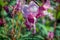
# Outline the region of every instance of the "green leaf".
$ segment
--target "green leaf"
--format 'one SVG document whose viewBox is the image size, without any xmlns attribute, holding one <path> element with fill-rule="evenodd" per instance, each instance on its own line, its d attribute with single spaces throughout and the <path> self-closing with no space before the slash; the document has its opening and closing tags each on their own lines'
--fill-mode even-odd
<svg viewBox="0 0 60 40">
<path fill-rule="evenodd" d="M 38 35 L 34 37 L 39 38 L 43 40 L 45 39 L 40 35 Z"/>
<path fill-rule="evenodd" d="M 31 33 L 32 32 L 28 32 L 28 33 L 24 35 L 22 34 L 20 34 L 22 38 L 23 37 L 28 37 Z"/>
<path fill-rule="evenodd" d="M 43 24 L 37 23 L 36 26 L 37 27 L 41 30 L 40 31 L 43 35 L 44 36 L 48 34 L 48 32 L 46 28 Z"/>
<path fill-rule="evenodd" d="M 12 6 L 16 4 L 16 0 L 9 0 L 11 1 L 7 4 Z"/>
<path fill-rule="evenodd" d="M 0 0 L 0 6 L 4 6 L 8 3 L 6 2 L 4 2 L 4 0 Z"/>
<path fill-rule="evenodd" d="M 7 14 L 5 10 L 2 10 L 1 13 L 4 17 L 8 15 Z"/>
<path fill-rule="evenodd" d="M 57 19 L 60 19 L 60 12 L 59 10 L 57 17 Z"/>
</svg>

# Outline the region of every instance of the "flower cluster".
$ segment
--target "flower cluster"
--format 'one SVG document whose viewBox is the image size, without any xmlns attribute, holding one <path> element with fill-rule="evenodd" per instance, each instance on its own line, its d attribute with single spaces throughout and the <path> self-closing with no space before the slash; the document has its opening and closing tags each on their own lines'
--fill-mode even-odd
<svg viewBox="0 0 60 40">
<path fill-rule="evenodd" d="M 13 11 L 12 13 L 14 13 L 14 9 L 15 11 L 19 11 L 19 10 L 22 11 L 24 17 L 26 20 L 25 20 L 25 24 L 28 30 L 32 30 L 32 27 L 34 29 L 33 33 L 36 33 L 36 27 L 35 27 L 35 24 L 36 24 L 38 18 L 43 17 L 43 16 L 49 15 L 50 19 L 53 19 L 52 15 L 51 15 L 47 11 L 51 6 L 50 6 L 50 0 L 46 0 L 46 2 L 44 2 L 42 6 L 39 6 L 35 3 L 35 1 L 30 1 L 30 3 L 29 4 L 25 4 L 25 1 L 22 0 L 22 1 L 21 0 L 17 0 L 17 2 L 16 5 L 14 6 Z M 22 1 L 23 1 L 23 2 Z"/>
</svg>

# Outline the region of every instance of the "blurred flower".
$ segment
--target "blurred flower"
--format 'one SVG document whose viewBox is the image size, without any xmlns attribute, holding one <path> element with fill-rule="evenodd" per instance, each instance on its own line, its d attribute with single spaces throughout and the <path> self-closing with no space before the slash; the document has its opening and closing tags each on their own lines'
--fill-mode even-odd
<svg viewBox="0 0 60 40">
<path fill-rule="evenodd" d="M 6 12 L 7 12 L 8 14 L 9 10 L 8 6 L 5 6 L 3 7 Z"/>
<path fill-rule="evenodd" d="M 29 5 L 24 5 L 22 11 L 23 14 L 25 18 L 30 14 L 34 15 L 35 17 L 36 15 L 38 12 L 37 12 L 39 7 L 35 2 L 31 1 Z"/>
<path fill-rule="evenodd" d="M 35 15 L 39 12 L 37 12 L 39 7 L 35 2 L 31 1 L 29 5 L 24 5 L 22 9 L 22 12 L 25 18 L 29 17 L 28 16 L 28 15 L 32 14 L 30 15 L 37 16 Z"/>
<path fill-rule="evenodd" d="M 24 5 L 22 11 L 23 14 L 25 18 L 27 18 L 28 14 L 30 14 L 29 7 L 28 9 L 29 6 L 28 5 Z"/>
<path fill-rule="evenodd" d="M 33 19 L 34 23 L 32 23 L 27 20 L 26 19 L 25 24 L 28 30 L 32 30 L 33 27 L 33 29 L 32 33 L 35 34 L 36 32 L 36 28 L 35 23 L 36 21 L 34 20 Z"/>
<path fill-rule="evenodd" d="M 26 20 L 25 24 L 28 29 L 31 30 L 33 28 L 35 28 L 35 26 L 34 26 L 36 22 L 36 19 L 31 13 Z"/>
<path fill-rule="evenodd" d="M 46 10 L 46 11 L 43 12 L 45 16 L 48 16 L 51 20 L 55 20 L 55 18 L 54 18 L 52 13 L 51 13 Z"/>
<path fill-rule="evenodd" d="M 32 1 L 28 4 L 30 5 L 23 5 L 22 12 L 24 16 L 26 19 L 26 20 L 25 24 L 28 29 L 34 28 L 33 34 L 34 32 L 35 34 L 36 29 L 35 25 L 37 20 L 37 18 L 44 16 L 46 16 L 44 13 L 44 11 L 47 11 L 50 6 L 50 0 L 46 0 L 45 4 L 39 7 L 34 1 Z"/>
<path fill-rule="evenodd" d="M 50 0 L 46 0 L 46 1 L 43 5 L 43 6 L 46 10 L 50 8 Z"/>
<path fill-rule="evenodd" d="M 55 20 L 51 12 L 50 14 L 47 10 L 51 8 L 50 4 L 50 0 L 46 0 L 46 1 L 43 5 L 38 8 L 38 15 L 37 13 L 36 18 L 42 17 L 45 16 L 50 16 L 48 17 L 52 20 Z"/>
<path fill-rule="evenodd" d="M 1 17 L 0 19 L 0 26 L 3 25 L 4 25 L 3 19 Z"/>
<path fill-rule="evenodd" d="M 52 13 L 48 13 L 50 14 L 48 15 L 51 20 L 55 20 L 55 18 L 54 18 Z"/>
<path fill-rule="evenodd" d="M 13 6 L 13 9 L 17 11 L 21 11 L 22 7 L 22 3 L 21 0 L 16 0 L 16 4 L 17 5 Z"/>
<path fill-rule="evenodd" d="M 43 5 L 38 8 L 38 15 L 37 13 L 36 18 L 38 18 L 44 16 L 45 16 L 46 12 L 44 15 L 44 11 L 48 10 L 50 7 L 50 0 L 46 0 L 45 4 L 44 2 Z"/>
<path fill-rule="evenodd" d="M 56 2 L 60 3 L 60 0 L 53 0 Z"/>
<path fill-rule="evenodd" d="M 17 11 L 21 10 L 21 6 L 22 6 L 21 0 L 17 0 L 15 7 L 16 12 Z"/>
<path fill-rule="evenodd" d="M 14 14 L 22 10 L 22 5 L 21 0 L 16 0 L 16 5 L 12 7 L 13 9 L 11 16 L 16 15 Z"/>
<path fill-rule="evenodd" d="M 38 8 L 38 15 L 37 13 L 36 18 L 38 18 L 44 16 L 43 11 L 45 10 L 44 7 L 42 7 L 42 6 Z"/>
<path fill-rule="evenodd" d="M 26 20 L 25 24 L 28 29 L 31 30 L 33 27 L 34 29 L 33 33 L 35 33 L 36 29 L 34 25 L 35 25 L 36 21 L 36 14 L 38 13 L 37 10 L 38 12 L 38 7 L 40 7 L 36 4 L 34 4 L 36 3 L 32 1 L 28 4 L 30 5 L 24 5 L 22 11 L 23 14 L 26 19 Z"/>
<path fill-rule="evenodd" d="M 25 24 L 28 30 L 31 30 L 31 27 L 27 21 L 25 21 Z"/>
<path fill-rule="evenodd" d="M 53 32 L 49 32 L 48 35 L 49 38 L 53 39 L 54 35 L 54 33 Z"/>
</svg>

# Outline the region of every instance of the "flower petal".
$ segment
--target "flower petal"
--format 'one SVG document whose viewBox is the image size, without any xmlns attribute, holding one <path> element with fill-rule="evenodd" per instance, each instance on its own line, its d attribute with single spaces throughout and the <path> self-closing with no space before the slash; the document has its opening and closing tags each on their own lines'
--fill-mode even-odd
<svg viewBox="0 0 60 40">
<path fill-rule="evenodd" d="M 43 6 L 46 10 L 49 8 L 50 8 L 50 0 L 46 0 L 46 4 L 45 2 Z"/>
<path fill-rule="evenodd" d="M 30 14 L 29 7 L 28 5 L 24 5 L 22 9 L 22 12 L 25 18 L 27 18 L 28 14 Z"/>
<path fill-rule="evenodd" d="M 29 6 L 30 13 L 31 11 L 33 15 L 35 15 L 39 12 L 37 12 L 39 7 L 34 1 L 31 1 L 29 5 Z"/>
<path fill-rule="evenodd" d="M 38 15 L 37 13 L 36 18 L 38 18 L 44 16 L 43 10 L 44 12 L 45 10 L 43 6 L 42 6 L 38 8 Z"/>
</svg>

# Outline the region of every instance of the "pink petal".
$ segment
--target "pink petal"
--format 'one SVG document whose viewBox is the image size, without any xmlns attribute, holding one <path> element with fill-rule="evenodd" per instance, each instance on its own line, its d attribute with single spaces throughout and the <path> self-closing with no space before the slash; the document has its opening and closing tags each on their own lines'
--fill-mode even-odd
<svg viewBox="0 0 60 40">
<path fill-rule="evenodd" d="M 27 21 L 26 19 L 25 24 L 28 30 L 31 30 L 31 27 Z"/>
<path fill-rule="evenodd" d="M 32 14 L 28 15 L 28 18 L 27 18 L 30 23 L 34 23 L 34 16 Z"/>
<path fill-rule="evenodd" d="M 22 9 L 22 12 L 25 18 L 27 18 L 30 13 L 29 8 L 29 6 L 28 5 L 24 5 Z"/>
<path fill-rule="evenodd" d="M 49 38 L 53 38 L 54 37 L 54 33 L 53 32 L 49 32 L 48 35 Z"/>
<path fill-rule="evenodd" d="M 33 1 L 31 1 L 29 5 L 29 9 L 32 14 L 36 16 L 36 15 L 38 12 L 37 13 L 39 6 Z"/>
<path fill-rule="evenodd" d="M 49 7 L 50 9 L 50 0 L 47 0 L 46 3 L 44 3 L 43 7 L 47 10 Z"/>
<path fill-rule="evenodd" d="M 42 6 L 38 8 L 38 15 L 37 13 L 36 18 L 38 18 L 44 16 L 43 10 L 44 11 L 45 10 L 43 6 Z"/>
</svg>

